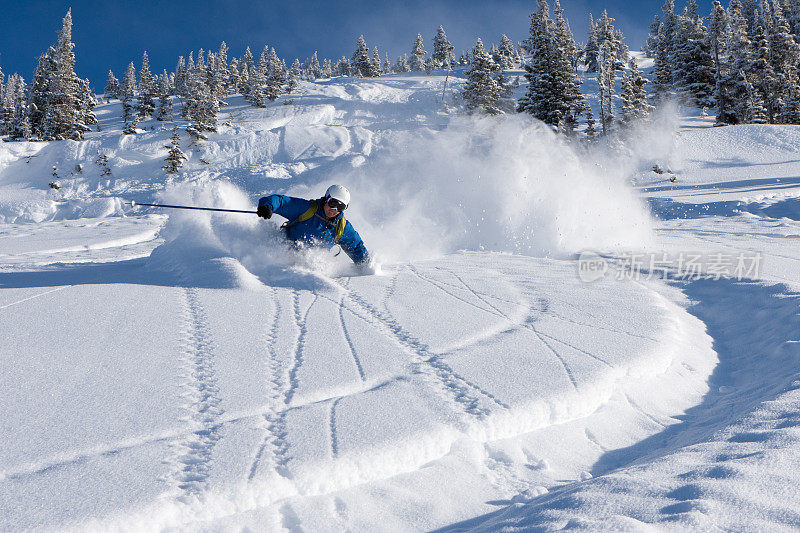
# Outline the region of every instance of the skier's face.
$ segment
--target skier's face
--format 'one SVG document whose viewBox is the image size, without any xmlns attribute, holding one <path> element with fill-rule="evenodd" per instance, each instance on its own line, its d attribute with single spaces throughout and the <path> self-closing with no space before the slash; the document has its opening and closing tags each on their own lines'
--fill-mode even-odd
<svg viewBox="0 0 800 533">
<path fill-rule="evenodd" d="M 333 203 L 337 203 L 335 202 L 325 202 L 324 207 L 323 207 L 326 218 L 330 219 L 336 216 L 340 213 L 340 210 L 331 206 L 330 204 Z"/>
</svg>

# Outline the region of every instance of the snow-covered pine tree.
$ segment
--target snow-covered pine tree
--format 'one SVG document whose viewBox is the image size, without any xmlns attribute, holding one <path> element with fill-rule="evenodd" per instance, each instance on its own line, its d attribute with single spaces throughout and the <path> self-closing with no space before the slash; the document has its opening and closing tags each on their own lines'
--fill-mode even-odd
<svg viewBox="0 0 800 533">
<path fill-rule="evenodd" d="M 274 48 L 271 48 L 268 58 L 267 76 L 265 81 L 264 94 L 266 98 L 270 101 L 276 100 L 283 90 L 283 85 L 286 80 L 286 73 L 283 63 L 279 58 Z"/>
<path fill-rule="evenodd" d="M 239 62 L 239 58 L 233 57 L 228 67 L 228 77 L 229 89 L 230 93 L 235 94 L 241 94 L 241 79 Z"/>
<path fill-rule="evenodd" d="M 549 124 L 554 125 L 561 121 L 561 116 L 556 117 L 554 113 L 555 109 L 553 105 L 553 74 L 555 70 L 554 38 L 555 30 L 553 22 L 549 16 L 549 6 L 546 0 L 538 0 L 537 10 L 530 15 L 529 37 L 525 42 L 526 49 L 531 55 L 531 59 L 524 67 L 526 72 L 525 77 L 529 84 L 525 95 L 519 100 L 517 111 L 526 112 Z"/>
<path fill-rule="evenodd" d="M 165 69 L 164 71 L 158 80 L 158 87 L 159 103 L 157 113 L 157 120 L 162 121 L 173 120 L 173 110 L 172 103 L 170 96 L 169 78 Z"/>
<path fill-rule="evenodd" d="M 369 50 L 367 46 L 363 34 L 357 39 L 357 47 L 350 61 L 351 68 L 353 69 L 355 75 L 361 77 L 373 77 L 377 75 L 374 70 L 374 66 L 370 57 Z"/>
<path fill-rule="evenodd" d="M 353 75 L 353 70 L 351 66 L 350 62 L 346 57 L 342 56 L 337 62 L 334 71 L 334 75 L 339 76 L 349 76 Z"/>
<path fill-rule="evenodd" d="M 287 73 L 286 80 L 284 91 L 287 94 L 289 94 L 296 90 L 299 85 L 299 80 L 302 75 L 303 71 L 302 67 L 297 57 L 293 62 L 290 68 Z"/>
<path fill-rule="evenodd" d="M 325 78 L 331 78 L 333 75 L 333 68 L 331 60 L 329 58 L 325 58 L 323 61 L 320 73 L 320 77 Z"/>
<path fill-rule="evenodd" d="M 614 27 L 613 23 L 615 19 L 610 17 L 605 9 L 600 18 L 596 21 L 593 31 L 594 36 L 593 40 L 597 43 L 598 49 L 605 43 L 609 43 L 609 47 L 614 59 L 615 68 L 620 69 L 629 61 L 629 51 L 627 47 L 624 43 L 624 39 L 621 32 Z"/>
<path fill-rule="evenodd" d="M 48 81 L 50 74 L 54 67 L 50 56 L 47 52 L 39 56 L 30 88 L 30 97 L 28 103 L 29 121 L 29 125 L 31 129 L 31 134 L 41 139 L 45 137 L 45 115 L 48 104 Z M 48 52 L 54 50 L 51 46 Z"/>
<path fill-rule="evenodd" d="M 675 36 L 675 44 L 673 66 L 673 84 L 676 89 L 688 103 L 697 107 L 710 107 L 714 105 L 714 89 L 716 85 L 714 67 L 714 62 L 706 29 L 697 11 L 697 5 L 695 0 L 690 0 L 679 18 Z"/>
<path fill-rule="evenodd" d="M 90 131 L 90 126 L 96 126 L 98 123 L 94 110 L 98 103 L 97 99 L 94 93 L 91 89 L 89 79 L 80 79 L 78 96 L 80 104 L 77 122 L 77 127 Z"/>
<path fill-rule="evenodd" d="M 780 122 L 786 124 L 800 124 L 800 79 L 794 76 L 794 79 L 783 78 L 784 88 L 783 92 L 785 95 L 784 104 L 781 110 Z"/>
<path fill-rule="evenodd" d="M 22 76 L 15 74 L 16 78 L 14 100 L 14 116 L 11 122 L 9 132 L 9 137 L 13 140 L 27 140 L 31 138 L 32 130 L 31 132 L 29 105 L 28 101 L 27 86 Z"/>
<path fill-rule="evenodd" d="M 769 39 L 771 55 L 771 65 L 776 75 L 776 90 L 780 103 L 776 107 L 777 116 L 772 117 L 774 121 L 783 122 L 785 116 L 792 116 L 793 110 L 784 111 L 784 107 L 794 105 L 792 88 L 798 78 L 797 66 L 800 61 L 800 47 L 791 34 L 790 25 L 784 14 L 784 7 L 777 1 L 773 3 L 772 18 L 772 23 L 769 29 Z"/>
<path fill-rule="evenodd" d="M 495 80 L 498 86 L 499 91 L 499 95 L 496 107 L 503 113 L 513 113 L 516 109 L 516 102 L 514 98 L 513 84 L 499 65 L 495 64 L 496 68 L 494 75 Z"/>
<path fill-rule="evenodd" d="M 598 67 L 597 62 L 597 58 L 599 51 L 599 45 L 597 41 L 596 25 L 593 16 L 589 13 L 589 23 L 588 38 L 583 50 L 581 52 L 581 56 L 587 72 L 592 73 L 596 73 Z M 528 52 L 530 52 L 530 38 L 525 42 L 525 47 Z"/>
<path fill-rule="evenodd" d="M 596 123 L 591 109 L 591 106 L 587 106 L 586 111 L 586 127 L 584 131 L 585 134 L 589 143 L 595 142 L 598 133 L 595 127 Z"/>
<path fill-rule="evenodd" d="M 392 72 L 392 67 L 390 61 L 389 62 L 388 52 L 386 52 L 385 55 L 382 67 L 382 72 L 385 74 L 391 74 Z"/>
<path fill-rule="evenodd" d="M 120 88 L 119 81 L 114 75 L 113 72 L 109 70 L 107 79 L 107 83 L 105 89 L 106 100 L 107 102 L 114 98 L 119 99 Z"/>
<path fill-rule="evenodd" d="M 379 52 L 376 45 L 373 50 L 371 62 L 373 67 L 373 70 L 376 74 L 378 76 L 382 75 L 383 73 Z"/>
<path fill-rule="evenodd" d="M 258 65 L 253 65 L 252 55 L 248 47 L 245 52 L 242 62 L 242 77 L 245 78 L 245 73 L 248 73 L 246 79 L 244 79 L 244 89 L 243 93 L 248 102 L 255 107 L 266 107 L 266 102 L 263 88 L 266 83 L 266 75 L 265 73 L 268 68 L 268 55 L 262 52 Z"/>
<path fill-rule="evenodd" d="M 502 34 L 498 51 L 499 62 L 502 69 L 512 69 L 515 64 L 515 56 L 516 54 L 513 42 L 504 34 Z"/>
<path fill-rule="evenodd" d="M 135 128 L 137 121 L 135 116 L 136 112 L 134 101 L 136 90 L 136 73 L 134 65 L 132 61 L 128 66 L 120 88 L 120 98 L 122 102 L 123 114 L 124 131 L 133 131 L 135 134 Z"/>
<path fill-rule="evenodd" d="M 170 145 L 164 147 L 168 149 L 167 157 L 165 159 L 165 164 L 161 168 L 168 174 L 173 174 L 179 172 L 187 158 L 186 154 L 181 149 L 180 142 L 180 138 L 177 127 L 176 125 L 173 129 Z"/>
<path fill-rule="evenodd" d="M 142 65 L 139 74 L 139 87 L 138 112 L 140 119 L 152 117 L 155 111 L 155 99 L 157 95 L 157 89 L 155 81 L 150 69 L 149 60 L 147 52 L 145 51 L 142 58 Z"/>
<path fill-rule="evenodd" d="M 174 82 L 176 94 L 185 97 L 187 93 L 187 69 L 184 58 L 183 56 L 179 56 L 175 72 L 175 80 Z"/>
<path fill-rule="evenodd" d="M 649 28 L 649 34 L 643 49 L 644 54 L 648 57 L 654 58 L 657 52 L 658 36 L 660 24 L 659 16 L 656 14 Z"/>
<path fill-rule="evenodd" d="M 677 17 L 674 11 L 674 0 L 665 0 L 665 4 L 662 8 L 662 15 L 656 42 L 655 67 L 655 77 L 653 83 L 653 89 L 657 99 L 662 99 L 668 96 L 673 86 L 673 80 L 672 63 L 674 52 L 674 40 L 677 24 Z"/>
<path fill-rule="evenodd" d="M 715 106 L 716 104 L 716 88 L 720 82 L 720 77 L 722 70 L 722 57 L 725 52 L 725 34 L 726 16 L 725 11 L 719 0 L 714 0 L 711 13 L 708 18 L 708 25 L 707 38 L 714 63 L 715 87 L 714 92 Z"/>
<path fill-rule="evenodd" d="M 497 68 L 490 56 L 484 48 L 482 41 L 478 39 L 473 50 L 473 60 L 471 66 L 465 74 L 467 81 L 463 88 L 461 93 L 466 109 L 469 113 L 480 112 L 491 114 L 503 113 L 497 104 L 500 97 L 500 88 L 494 75 Z"/>
<path fill-rule="evenodd" d="M 403 54 L 403 56 L 398 56 L 398 57 L 393 70 L 397 73 L 403 73 L 411 71 L 407 58 L 407 54 Z"/>
<path fill-rule="evenodd" d="M 742 70 L 740 74 L 743 81 L 742 82 L 745 88 L 747 96 L 745 102 L 745 111 L 743 115 L 744 122 L 755 124 L 764 124 L 768 123 L 768 118 L 767 111 L 765 107 L 765 103 L 761 94 L 749 81 Z"/>
<path fill-rule="evenodd" d="M 759 15 L 757 15 L 759 0 L 741 0 L 742 11 L 742 15 L 747 25 L 747 32 L 748 38 L 752 41 L 755 36 Z"/>
<path fill-rule="evenodd" d="M 5 135 L 9 133 L 11 129 L 11 125 L 15 114 L 15 106 L 16 102 L 15 98 L 16 92 L 17 74 L 12 74 L 5 85 L 0 92 L 0 116 L 0 135 Z"/>
<path fill-rule="evenodd" d="M 184 116 L 190 122 L 190 126 L 197 132 L 210 131 L 216 131 L 218 104 L 217 100 L 206 83 L 205 65 L 201 51 L 198 55 L 198 62 L 194 69 L 188 71 L 188 94 L 184 108 Z"/>
<path fill-rule="evenodd" d="M 433 69 L 439 69 L 450 70 L 452 66 L 455 62 L 454 49 L 453 45 L 449 42 L 441 24 L 438 28 L 433 40 L 432 65 Z"/>
<path fill-rule="evenodd" d="M 633 59 L 629 60 L 629 70 L 623 74 L 621 86 L 621 121 L 626 124 L 636 121 L 646 119 L 654 107 L 648 103 L 646 91 L 644 87 L 647 82 L 643 77 L 641 72 Z"/>
<path fill-rule="evenodd" d="M 220 107 L 228 104 L 224 100 L 231 91 L 231 84 L 228 61 L 228 52 L 229 50 L 225 41 L 222 41 L 215 58 L 214 69 L 212 83 L 212 89 L 218 100 Z"/>
<path fill-rule="evenodd" d="M 581 89 L 581 84 L 576 71 L 576 53 L 577 47 L 563 9 L 560 4 L 559 0 L 555 0 L 553 12 L 555 16 L 553 47 L 552 51 L 554 55 L 553 63 L 554 69 L 552 77 L 552 91 L 554 102 L 555 112 L 553 116 L 560 115 L 561 131 L 571 134 L 586 106 Z"/>
<path fill-rule="evenodd" d="M 72 23 L 71 10 L 68 11 L 63 20 L 62 26 L 57 43 L 51 55 L 53 68 L 47 81 L 47 97 L 48 103 L 44 114 L 45 136 L 56 140 L 67 139 L 81 140 L 87 128 L 78 122 L 81 109 L 81 102 L 79 97 L 80 81 L 74 71 L 75 62 L 74 45 L 71 40 Z"/>
<path fill-rule="evenodd" d="M 317 51 L 315 50 L 312 56 L 305 62 L 303 70 L 304 70 L 304 75 L 308 81 L 313 81 L 321 77 L 321 66 L 318 59 Z"/>
<path fill-rule="evenodd" d="M 743 74 L 750 66 L 752 55 L 752 46 L 747 34 L 747 23 L 742 14 L 742 6 L 739 0 L 731 0 L 727 12 L 727 19 L 725 39 L 726 54 L 723 68 L 716 90 L 717 116 L 717 122 L 721 124 L 737 124 L 747 120 L 749 91 Z"/>
<path fill-rule="evenodd" d="M 411 57 L 409 66 L 411 71 L 423 71 L 425 68 L 425 57 L 427 53 L 424 49 L 422 34 L 418 34 L 411 51 Z"/>
<path fill-rule="evenodd" d="M 600 120 L 603 135 L 607 135 L 610 131 L 615 118 L 615 108 L 613 100 L 614 88 L 614 83 L 616 75 L 616 59 L 610 42 L 606 41 L 601 45 L 598 57 L 598 75 L 597 73 L 599 102 Z"/>
<path fill-rule="evenodd" d="M 767 123 L 772 123 L 783 106 L 783 100 L 780 93 L 781 85 L 778 79 L 770 61 L 772 55 L 764 19 L 759 16 L 753 42 L 754 56 L 747 72 L 747 80 L 749 84 L 748 93 L 754 90 L 758 93 L 757 98 L 749 93 L 749 97 L 752 102 L 758 102 L 764 109 L 764 115 Z M 760 111 L 755 114 L 760 118 Z"/>
</svg>

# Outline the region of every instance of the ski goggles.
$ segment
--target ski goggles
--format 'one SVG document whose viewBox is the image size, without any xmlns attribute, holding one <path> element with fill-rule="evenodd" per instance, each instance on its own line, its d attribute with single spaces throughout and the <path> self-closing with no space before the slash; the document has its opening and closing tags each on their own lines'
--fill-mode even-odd
<svg viewBox="0 0 800 533">
<path fill-rule="evenodd" d="M 329 198 L 327 202 L 327 203 L 330 207 L 339 211 L 340 212 L 344 211 L 347 207 L 344 203 L 338 200 L 333 198 Z"/>
</svg>

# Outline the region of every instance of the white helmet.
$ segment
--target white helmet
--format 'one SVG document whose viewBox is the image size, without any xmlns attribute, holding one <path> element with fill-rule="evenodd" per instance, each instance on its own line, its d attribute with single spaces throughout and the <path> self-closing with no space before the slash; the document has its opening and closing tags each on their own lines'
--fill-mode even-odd
<svg viewBox="0 0 800 533">
<path fill-rule="evenodd" d="M 350 202 L 350 193 L 347 188 L 341 185 L 336 184 L 329 187 L 326 192 L 325 197 L 335 199 L 343 203 L 347 207 Z"/>
</svg>

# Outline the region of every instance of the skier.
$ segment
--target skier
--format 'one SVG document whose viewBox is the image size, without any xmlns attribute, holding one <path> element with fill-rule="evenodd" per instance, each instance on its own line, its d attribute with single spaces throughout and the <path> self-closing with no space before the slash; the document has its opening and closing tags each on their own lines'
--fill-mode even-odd
<svg viewBox="0 0 800 533">
<path fill-rule="evenodd" d="M 361 238 L 350 222 L 344 218 L 343 211 L 349 206 L 350 196 L 348 189 L 340 185 L 332 185 L 327 190 L 323 199 L 311 200 L 275 194 L 260 198 L 257 210 L 258 216 L 268 220 L 274 213 L 289 219 L 282 227 L 286 232 L 287 238 L 297 245 L 332 246 L 337 243 L 353 261 L 357 265 L 365 269 L 370 266 L 370 257 Z"/>
</svg>

